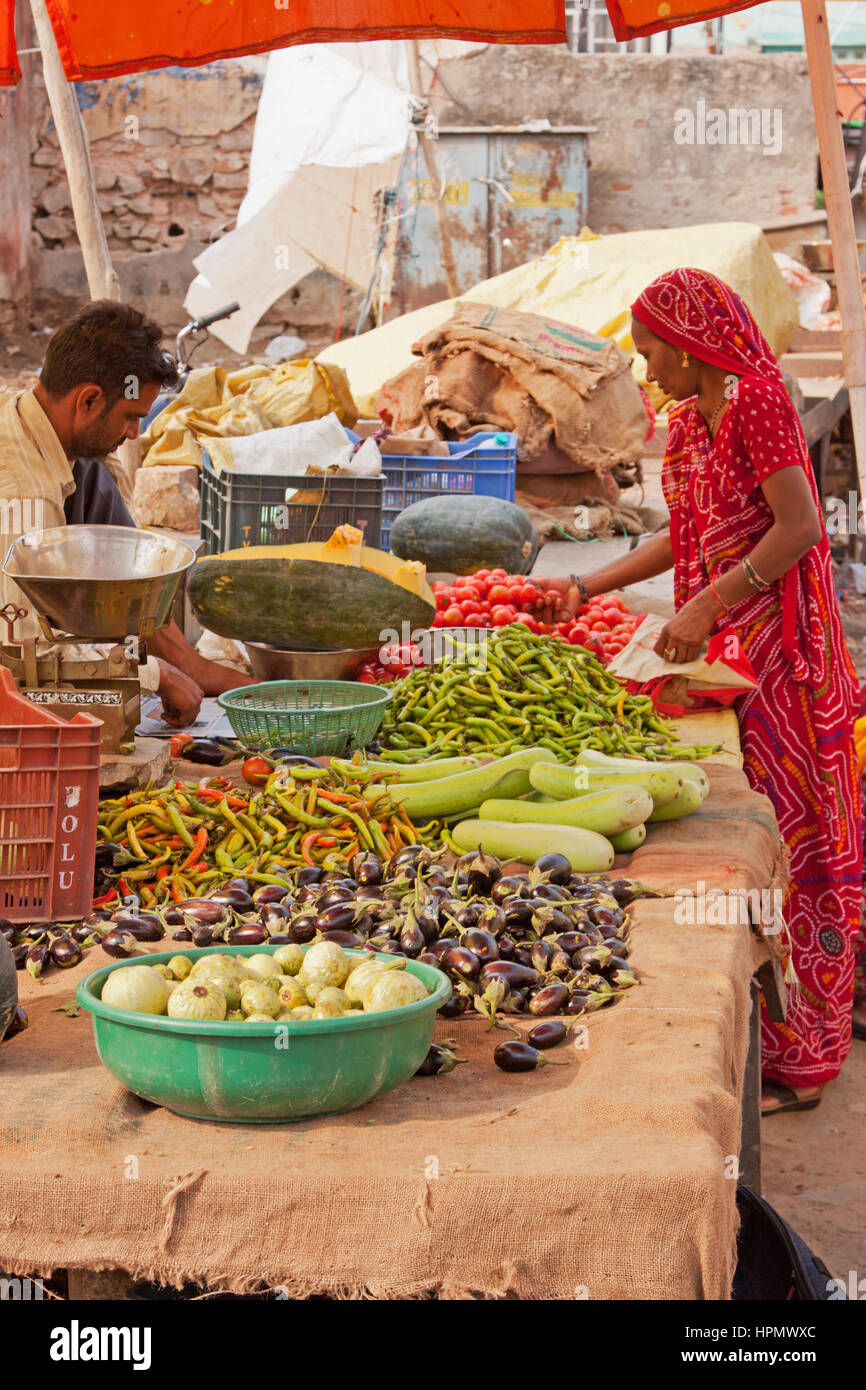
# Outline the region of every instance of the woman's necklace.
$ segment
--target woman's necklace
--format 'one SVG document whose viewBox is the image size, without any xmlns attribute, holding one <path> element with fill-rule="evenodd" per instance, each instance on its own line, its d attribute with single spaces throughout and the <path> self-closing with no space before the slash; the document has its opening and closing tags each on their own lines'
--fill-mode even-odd
<svg viewBox="0 0 866 1390">
<path fill-rule="evenodd" d="M 712 440 L 714 433 L 716 423 L 728 400 L 727 395 L 723 395 L 708 424 L 708 429 Z"/>
</svg>

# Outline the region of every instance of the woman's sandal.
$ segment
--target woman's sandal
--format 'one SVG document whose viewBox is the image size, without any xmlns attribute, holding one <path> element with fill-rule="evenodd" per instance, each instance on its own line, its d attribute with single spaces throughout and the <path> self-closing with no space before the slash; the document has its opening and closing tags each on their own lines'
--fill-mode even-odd
<svg viewBox="0 0 866 1390">
<path fill-rule="evenodd" d="M 795 1089 L 782 1083 L 766 1081 L 762 1086 L 762 1098 L 767 1097 L 777 1099 L 779 1104 L 769 1108 L 762 1107 L 761 1112 L 762 1117 L 782 1113 L 813 1110 L 821 1103 L 821 1093 L 811 1098 L 800 1098 Z"/>
</svg>

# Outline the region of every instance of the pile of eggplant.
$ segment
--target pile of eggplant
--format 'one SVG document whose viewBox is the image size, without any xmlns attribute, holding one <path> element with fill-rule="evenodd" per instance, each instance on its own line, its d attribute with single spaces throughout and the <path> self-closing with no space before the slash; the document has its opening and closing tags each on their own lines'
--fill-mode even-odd
<svg viewBox="0 0 866 1390">
<path fill-rule="evenodd" d="M 497 1014 L 580 1015 L 604 1007 L 639 980 L 629 965 L 627 905 L 646 890 L 629 881 L 576 874 L 562 854 L 546 854 L 529 872 L 505 876 L 499 860 L 479 852 L 465 855 L 448 867 L 427 847 L 415 845 L 399 849 L 386 863 L 366 851 L 356 854 L 345 873 L 307 866 L 285 871 L 285 881 L 257 885 L 242 878 L 231 879 L 206 898 L 190 899 L 153 912 L 141 911 L 133 898 L 112 913 L 98 909 L 72 933 L 98 939 L 107 953 L 120 959 L 134 955 L 141 944 L 159 941 L 165 936 L 194 945 L 308 943 L 319 937 L 346 946 L 406 956 L 443 969 L 456 986 L 441 1014 L 454 1018 L 472 1007 L 493 1021 Z"/>
<path fill-rule="evenodd" d="M 135 897 L 126 898 L 119 909 L 97 908 L 80 924 L 55 927 L 4 927 L 18 965 L 36 978 L 52 965 L 63 968 L 80 962 L 84 948 L 98 943 L 113 958 L 128 958 L 165 937 L 197 946 L 305 943 L 324 938 L 344 946 L 407 956 L 443 970 L 454 982 L 454 993 L 439 1013 L 452 1019 L 473 1008 L 493 1022 L 507 1014 L 580 1016 L 608 1005 L 639 980 L 629 965 L 627 905 L 647 891 L 633 881 L 573 873 L 569 860 L 557 853 L 546 854 L 526 873 L 505 875 L 498 859 L 480 852 L 464 855 L 449 866 L 427 846 L 402 847 L 386 862 L 367 852 L 356 853 L 346 873 L 307 866 L 285 871 L 285 879 L 257 885 L 249 879 L 232 878 L 207 897 L 174 903 L 157 911 L 144 911 Z"/>
</svg>

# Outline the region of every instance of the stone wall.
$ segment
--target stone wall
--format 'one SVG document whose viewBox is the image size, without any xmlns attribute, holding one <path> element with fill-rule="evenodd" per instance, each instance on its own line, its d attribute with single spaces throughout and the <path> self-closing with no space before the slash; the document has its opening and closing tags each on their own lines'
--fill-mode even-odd
<svg viewBox="0 0 866 1390">
<path fill-rule="evenodd" d="M 546 116 L 553 125 L 592 125 L 598 129 L 589 139 L 588 221 L 594 231 L 608 233 L 727 220 L 768 221 L 813 209 L 817 178 L 817 145 L 806 56 L 733 53 L 729 56 L 615 54 L 574 56 L 556 47 L 489 47 L 479 52 L 443 62 L 439 71 L 445 85 L 437 108 L 440 124 L 471 125 L 471 113 L 491 122 L 512 125 Z M 705 111 L 738 109 L 780 113 L 773 126 L 781 131 L 778 153 L 764 153 L 763 143 L 679 143 L 685 122 L 680 112 L 696 109 L 701 100 Z M 697 121 L 698 131 L 707 135 L 706 121 Z M 448 99 L 447 87 L 462 105 Z"/>
<path fill-rule="evenodd" d="M 801 55 L 720 57 L 633 55 L 572 55 L 559 47 L 492 47 L 443 62 L 432 102 L 441 124 L 499 123 L 511 125 L 546 116 L 553 125 L 592 125 L 599 128 L 590 138 L 589 223 L 595 231 L 610 232 L 729 219 L 764 221 L 814 208 L 816 146 L 806 61 Z M 265 59 L 251 58 L 76 85 L 89 140 L 104 224 L 124 293 L 170 328 L 185 321 L 182 304 L 200 249 L 232 227 L 247 185 L 249 155 Z M 87 296 L 60 153 L 38 66 L 33 81 L 31 178 L 33 277 L 37 301 L 52 323 Z M 760 146 L 678 143 L 675 134 L 677 112 L 701 100 L 711 107 L 757 107 L 781 111 L 782 137 L 779 154 L 765 155 Z M 320 271 L 295 287 L 268 312 L 257 339 L 285 331 L 299 334 L 316 350 L 331 340 L 339 311 L 340 285 L 335 278 Z M 344 332 L 353 332 L 362 294 L 348 290 L 343 307 Z"/>
</svg>

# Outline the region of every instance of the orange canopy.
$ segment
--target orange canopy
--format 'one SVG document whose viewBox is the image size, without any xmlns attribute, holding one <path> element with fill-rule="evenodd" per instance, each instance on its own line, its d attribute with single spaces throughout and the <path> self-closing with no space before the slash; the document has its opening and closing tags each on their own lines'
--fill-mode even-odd
<svg viewBox="0 0 866 1390">
<path fill-rule="evenodd" d="M 621 41 L 692 23 L 715 18 L 753 7 L 760 0 L 747 0 L 743 3 L 718 4 L 710 0 L 606 0 L 608 10 L 616 38 Z"/>
<path fill-rule="evenodd" d="M 222 58 L 269 51 L 297 43 L 333 42 L 422 37 L 439 37 L 507 43 L 558 43 L 566 41 L 564 0 L 411 0 L 145 0 L 108 0 L 46 0 L 65 72 L 69 80 L 102 78 L 174 65 L 196 66 Z M 20 78 L 13 32 L 14 0 L 0 0 L 0 84 L 10 85 Z"/>
</svg>

